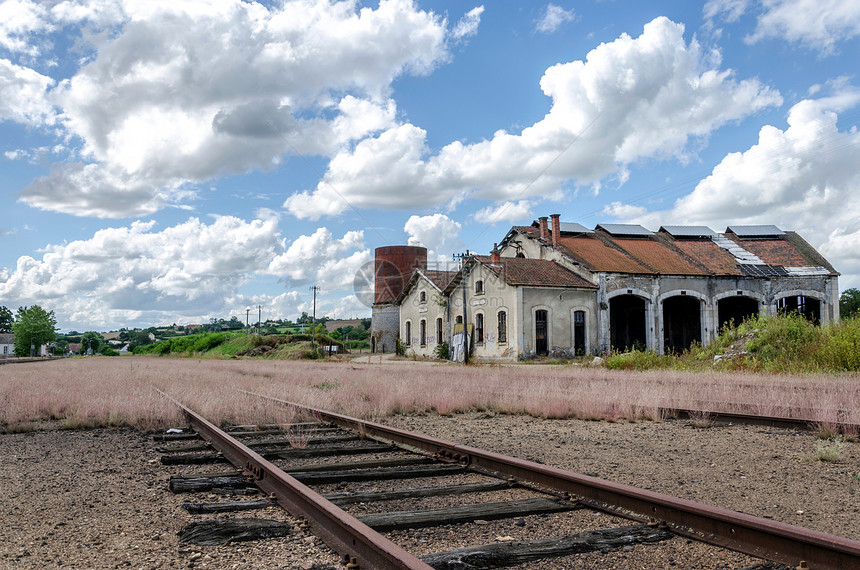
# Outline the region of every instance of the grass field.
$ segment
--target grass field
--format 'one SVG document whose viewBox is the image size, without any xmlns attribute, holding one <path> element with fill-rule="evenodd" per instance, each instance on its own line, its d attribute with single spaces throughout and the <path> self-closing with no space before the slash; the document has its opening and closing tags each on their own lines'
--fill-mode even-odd
<svg viewBox="0 0 860 570">
<path fill-rule="evenodd" d="M 789 375 L 713 372 L 688 373 L 670 370 L 632 371 L 566 366 L 465 366 L 412 363 L 370 364 L 347 362 L 191 359 L 126 356 L 118 358 L 96 357 L 0 366 L 0 431 L 23 431 L 38 428 L 42 422 L 59 422 L 66 428 L 128 425 L 144 429 L 165 428 L 183 423 L 175 407 L 152 388 L 158 387 L 215 422 L 246 424 L 291 421 L 290 411 L 238 392 L 244 390 L 370 419 L 396 413 L 436 412 L 444 414 L 477 409 L 495 413 L 521 413 L 546 418 L 577 418 L 599 420 L 661 420 L 661 408 L 685 408 L 781 415 L 792 411 L 795 416 L 822 422 L 860 423 L 860 375 Z"/>
</svg>

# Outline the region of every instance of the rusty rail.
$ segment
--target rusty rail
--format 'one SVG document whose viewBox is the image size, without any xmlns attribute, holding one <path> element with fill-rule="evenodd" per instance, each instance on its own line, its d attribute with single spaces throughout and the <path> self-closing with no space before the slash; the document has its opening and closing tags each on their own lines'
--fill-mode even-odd
<svg viewBox="0 0 860 570">
<path fill-rule="evenodd" d="M 430 566 L 334 505 L 317 493 L 288 475 L 275 465 L 167 394 L 155 388 L 162 395 L 179 407 L 188 423 L 232 464 L 254 480 L 255 484 L 263 491 L 270 494 L 278 504 L 294 516 L 304 518 L 325 543 L 343 557 L 344 563 L 356 563 L 357 567 L 371 569 L 430 570 Z"/>
<path fill-rule="evenodd" d="M 860 568 L 860 542 L 803 528 L 608 481 L 423 435 L 250 392 L 242 392 L 279 402 L 372 438 L 391 442 L 430 453 L 442 460 L 461 463 L 478 472 L 506 477 L 578 496 L 584 504 L 599 510 L 624 515 L 624 511 L 659 522 L 676 534 L 793 567 L 840 570 Z"/>
</svg>

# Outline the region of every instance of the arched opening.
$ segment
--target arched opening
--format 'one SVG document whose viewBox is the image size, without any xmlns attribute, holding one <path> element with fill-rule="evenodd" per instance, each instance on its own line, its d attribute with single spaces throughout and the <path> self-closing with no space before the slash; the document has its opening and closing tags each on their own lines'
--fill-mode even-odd
<svg viewBox="0 0 860 570">
<path fill-rule="evenodd" d="M 746 319 L 759 313 L 759 303 L 756 299 L 741 295 L 720 299 L 718 302 L 718 308 L 719 330 L 731 323 L 735 326 L 739 325 Z"/>
<path fill-rule="evenodd" d="M 573 316 L 573 320 L 574 354 L 577 356 L 584 356 L 586 349 L 585 311 L 574 311 Z"/>
<path fill-rule="evenodd" d="M 635 349 L 643 350 L 647 347 L 646 324 L 646 300 L 632 295 L 628 294 L 615 297 L 609 300 L 610 320 L 610 341 L 612 349 L 624 351 Z"/>
<path fill-rule="evenodd" d="M 535 310 L 535 353 L 540 356 L 548 354 L 548 331 L 547 327 L 548 323 L 548 311 L 544 310 Z"/>
<path fill-rule="evenodd" d="M 820 324 L 821 312 L 821 304 L 820 300 L 814 298 L 800 295 L 781 298 L 777 302 L 777 311 L 780 313 L 797 313 L 803 316 L 808 320 L 817 325 Z"/>
<path fill-rule="evenodd" d="M 687 349 L 695 342 L 701 343 L 702 339 L 701 314 L 701 301 L 695 297 L 687 296 L 676 296 L 667 298 L 663 302 L 664 353 L 680 353 Z"/>
</svg>

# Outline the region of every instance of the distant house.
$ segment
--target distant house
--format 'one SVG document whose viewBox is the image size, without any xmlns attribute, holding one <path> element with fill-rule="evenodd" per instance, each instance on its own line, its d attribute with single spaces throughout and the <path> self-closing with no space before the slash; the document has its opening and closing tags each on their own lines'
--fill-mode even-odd
<svg viewBox="0 0 860 570">
<path fill-rule="evenodd" d="M 14 356 L 14 334 L 0 334 L 0 357 L 7 357 Z"/>
</svg>

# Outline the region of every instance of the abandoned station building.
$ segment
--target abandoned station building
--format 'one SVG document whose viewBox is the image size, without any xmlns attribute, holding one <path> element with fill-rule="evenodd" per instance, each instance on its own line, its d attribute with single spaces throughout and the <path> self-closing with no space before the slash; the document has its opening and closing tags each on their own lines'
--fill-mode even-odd
<svg viewBox="0 0 860 570">
<path fill-rule="evenodd" d="M 377 249 L 377 268 L 380 268 L 380 249 L 402 256 L 389 265 L 388 277 L 376 275 L 377 298 L 373 308 L 374 348 L 392 351 L 397 336 L 416 354 L 431 356 L 440 342 L 452 346 L 452 336 L 465 317 L 471 337 L 470 356 L 481 359 L 515 359 L 537 355 L 568 356 L 603 353 L 609 350 L 648 349 L 661 353 L 681 352 L 695 342 L 706 344 L 715 338 L 724 325 L 758 313 L 797 312 L 818 324 L 839 320 L 837 271 L 798 234 L 771 226 L 730 226 L 721 234 L 705 226 L 663 226 L 655 233 L 639 225 L 601 224 L 591 230 L 579 224 L 561 222 L 559 215 L 541 218 L 528 226 L 514 226 L 488 256 L 468 254 L 457 271 L 427 270 L 426 249 L 403 246 Z"/>
</svg>

